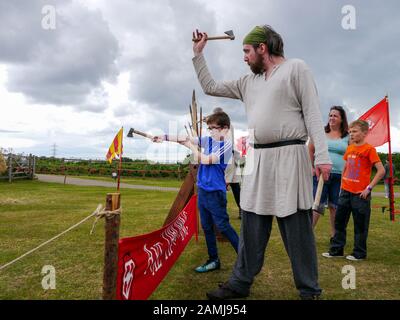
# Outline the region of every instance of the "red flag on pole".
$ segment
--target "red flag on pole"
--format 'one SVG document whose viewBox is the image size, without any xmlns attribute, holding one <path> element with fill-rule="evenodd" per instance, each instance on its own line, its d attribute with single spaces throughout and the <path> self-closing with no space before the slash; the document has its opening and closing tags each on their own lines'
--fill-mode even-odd
<svg viewBox="0 0 400 320">
<path fill-rule="evenodd" d="M 366 138 L 366 142 L 376 147 L 380 146 L 384 144 L 390 140 L 389 135 L 388 107 L 388 103 L 386 97 L 380 101 L 380 102 L 370 109 L 359 118 L 361 120 L 366 120 L 369 124 L 369 132 Z"/>
<path fill-rule="evenodd" d="M 118 253 L 117 290 L 116 295 L 118 300 L 144 300 L 148 298 L 161 282 L 175 263 L 193 235 L 197 233 L 197 219 L 196 214 L 197 198 L 194 194 L 186 206 L 173 221 L 161 229 L 148 234 L 138 236 L 129 238 L 120 239 Z"/>
</svg>

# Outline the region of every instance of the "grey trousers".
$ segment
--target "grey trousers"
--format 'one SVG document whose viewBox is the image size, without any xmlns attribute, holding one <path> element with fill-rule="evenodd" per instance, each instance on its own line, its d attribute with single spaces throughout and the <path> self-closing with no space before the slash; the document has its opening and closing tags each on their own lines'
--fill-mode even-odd
<svg viewBox="0 0 400 320">
<path fill-rule="evenodd" d="M 318 284 L 318 271 L 317 256 L 314 236 L 312 228 L 312 210 L 301 210 L 296 213 L 286 217 L 277 219 L 282 239 L 291 262 L 295 285 L 300 292 L 300 296 L 305 297 L 312 295 L 320 295 L 322 291 Z M 251 212 L 243 211 L 242 217 L 238 257 L 234 266 L 232 275 L 228 282 L 228 284 L 231 288 L 240 293 L 249 294 L 251 286 L 256 275 L 260 272 L 264 262 L 265 250 L 271 233 L 273 216 L 259 215 Z"/>
</svg>

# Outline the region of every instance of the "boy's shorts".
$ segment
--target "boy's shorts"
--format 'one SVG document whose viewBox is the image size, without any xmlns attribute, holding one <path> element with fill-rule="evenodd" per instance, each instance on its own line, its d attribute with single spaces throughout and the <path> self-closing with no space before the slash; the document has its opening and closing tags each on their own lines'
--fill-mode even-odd
<svg viewBox="0 0 400 320">
<path fill-rule="evenodd" d="M 323 190 L 321 195 L 320 204 L 316 210 L 319 214 L 324 215 L 325 208 L 326 206 L 331 207 L 335 209 L 337 208 L 340 190 L 341 182 L 341 174 L 331 173 L 328 182 L 327 180 L 324 184 Z M 313 195 L 315 199 L 316 189 L 317 191 L 318 181 L 316 177 L 317 176 L 313 176 Z"/>
</svg>

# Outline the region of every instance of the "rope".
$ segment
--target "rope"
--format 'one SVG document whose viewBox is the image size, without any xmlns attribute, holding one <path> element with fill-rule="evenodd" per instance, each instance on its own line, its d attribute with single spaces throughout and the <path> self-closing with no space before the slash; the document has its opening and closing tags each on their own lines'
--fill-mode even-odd
<svg viewBox="0 0 400 320">
<path fill-rule="evenodd" d="M 104 217 L 105 217 L 108 219 L 116 215 L 120 215 L 121 213 L 121 207 L 113 211 L 105 210 L 100 211 L 96 212 L 95 213 L 96 218 L 92 226 L 92 228 L 90 232 L 90 235 L 92 235 L 94 229 L 96 224 L 97 224 L 98 220 Z"/>
<path fill-rule="evenodd" d="M 94 216 L 96 216 L 96 219 L 91 231 L 90 234 L 92 234 L 93 229 L 98 220 L 104 216 L 108 218 L 114 215 L 120 214 L 121 213 L 121 209 L 120 208 L 114 211 L 107 211 L 102 209 L 102 205 L 100 204 L 99 204 L 95 211 L 91 214 L 83 219 L 79 222 L 59 234 L 48 240 L 31 250 L 27 252 L 15 259 L 1 266 L 0 265 L 0 270 L 1 270 L 13 264 L 18 261 L 34 252 L 40 248 L 53 241 L 70 231 Z"/>
</svg>

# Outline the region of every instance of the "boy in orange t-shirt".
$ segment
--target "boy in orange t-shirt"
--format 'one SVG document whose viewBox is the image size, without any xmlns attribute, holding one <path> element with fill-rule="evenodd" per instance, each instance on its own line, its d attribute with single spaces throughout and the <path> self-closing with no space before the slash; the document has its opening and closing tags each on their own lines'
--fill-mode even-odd
<svg viewBox="0 0 400 320">
<path fill-rule="evenodd" d="M 367 240 L 371 209 L 370 203 L 372 189 L 385 174 L 385 170 L 374 147 L 364 142 L 368 132 L 369 126 L 367 122 L 363 120 L 356 120 L 350 124 L 349 129 L 351 146 L 349 145 L 343 157 L 345 163 L 341 183 L 341 188 L 335 220 L 335 233 L 329 251 L 321 255 L 328 258 L 344 256 L 344 247 L 346 243 L 346 229 L 351 213 L 353 214 L 354 228 L 354 248 L 351 255 L 346 256 L 346 259 L 356 261 L 365 259 L 367 255 Z M 376 167 L 377 172 L 373 180 L 370 181 L 372 165 Z"/>
</svg>

